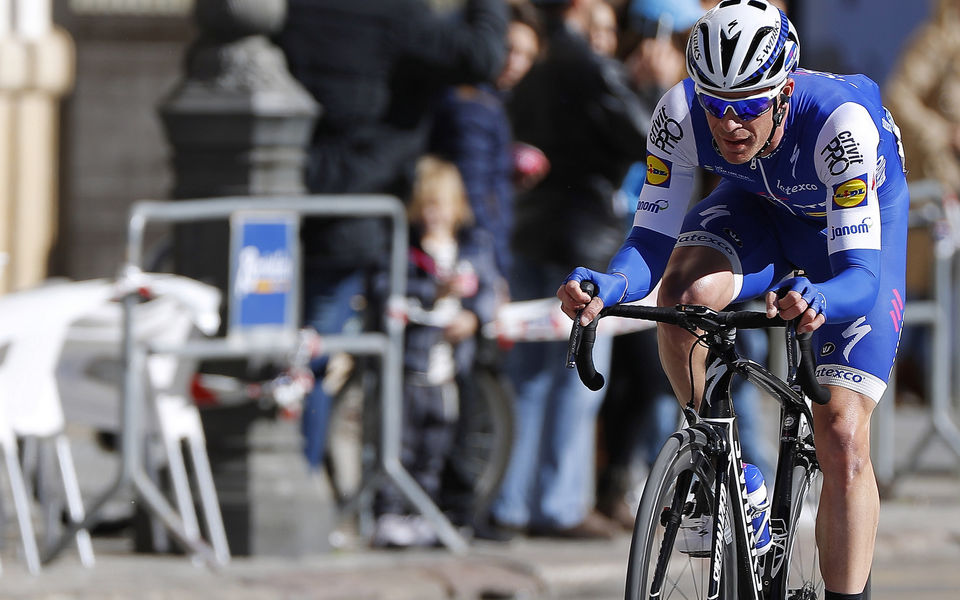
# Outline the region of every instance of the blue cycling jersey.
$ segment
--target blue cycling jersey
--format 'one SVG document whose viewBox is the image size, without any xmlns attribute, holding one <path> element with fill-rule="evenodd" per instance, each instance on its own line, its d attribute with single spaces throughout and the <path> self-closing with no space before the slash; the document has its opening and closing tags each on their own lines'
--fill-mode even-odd
<svg viewBox="0 0 960 600">
<path fill-rule="evenodd" d="M 648 142 L 647 172 L 638 196 L 632 231 L 607 271 L 623 275 L 628 284 L 622 302 L 644 298 L 661 278 L 672 248 L 676 246 L 710 246 L 728 257 L 735 280 L 734 301 L 759 296 L 799 267 L 816 286 L 829 326 L 820 329 L 822 382 L 850 386 L 878 399 L 893 363 L 902 319 L 907 210 L 909 202 L 898 129 L 881 102 L 878 86 L 864 75 L 840 75 L 797 69 L 783 136 L 771 154 L 736 166 L 726 161 L 716 148 L 703 109 L 695 97 L 693 81 L 685 79 L 666 93 L 656 108 Z M 697 167 L 717 174 L 723 182 L 706 199 L 690 207 Z M 843 357 L 832 362 L 834 350 Z"/>
<path fill-rule="evenodd" d="M 800 69 L 792 75 L 796 83 L 782 139 L 772 154 L 737 166 L 726 162 L 715 148 L 704 111 L 695 98 L 693 80 L 686 79 L 667 92 L 656 109 L 648 143 L 647 176 L 639 194 L 634 226 L 625 248 L 639 251 L 642 264 L 638 263 L 636 253 L 622 251 L 612 262 L 609 270 L 626 273 L 631 286 L 624 299 L 628 301 L 645 296 L 659 278 L 688 211 L 696 166 L 715 173 L 738 190 L 761 197 L 786 215 L 823 227 L 826 234 L 826 249 L 837 277 L 850 268 L 858 269 L 875 278 L 880 268 L 881 212 L 903 199 L 903 162 L 896 127 L 881 102 L 878 86 L 864 75 L 837 75 Z M 864 313 L 876 299 L 865 293 L 854 306 L 842 299 L 850 293 L 821 281 L 834 298 L 827 297 L 828 318 L 842 320 Z M 823 252 L 822 248 L 810 248 L 810 252 Z"/>
</svg>

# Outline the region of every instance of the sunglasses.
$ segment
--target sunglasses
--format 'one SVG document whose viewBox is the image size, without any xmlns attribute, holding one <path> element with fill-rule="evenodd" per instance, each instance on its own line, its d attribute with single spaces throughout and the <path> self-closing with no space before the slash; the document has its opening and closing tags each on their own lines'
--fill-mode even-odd
<svg viewBox="0 0 960 600">
<path fill-rule="evenodd" d="M 734 114 L 742 120 L 747 121 L 752 120 L 764 114 L 773 107 L 775 99 L 781 90 L 777 88 L 763 92 L 759 94 L 742 98 L 734 99 L 721 98 L 707 93 L 697 86 L 696 95 L 702 107 L 710 114 L 719 119 L 723 119 L 728 109 L 733 110 Z"/>
</svg>

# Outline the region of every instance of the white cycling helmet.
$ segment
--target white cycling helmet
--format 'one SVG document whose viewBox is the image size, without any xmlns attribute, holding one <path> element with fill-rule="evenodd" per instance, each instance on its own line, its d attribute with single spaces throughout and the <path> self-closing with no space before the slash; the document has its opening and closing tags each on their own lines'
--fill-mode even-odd
<svg viewBox="0 0 960 600">
<path fill-rule="evenodd" d="M 687 70 L 694 82 L 706 91 L 721 92 L 753 91 L 776 86 L 785 81 L 789 73 L 796 68 L 799 58 L 799 42 L 795 28 L 782 11 L 763 0 L 724 0 L 709 11 L 693 26 L 687 43 L 686 56 Z"/>
</svg>

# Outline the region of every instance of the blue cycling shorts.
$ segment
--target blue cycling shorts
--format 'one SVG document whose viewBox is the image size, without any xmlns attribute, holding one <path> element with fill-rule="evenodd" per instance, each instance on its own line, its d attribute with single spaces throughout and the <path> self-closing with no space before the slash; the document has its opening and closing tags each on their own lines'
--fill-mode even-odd
<svg viewBox="0 0 960 600">
<path fill-rule="evenodd" d="M 799 268 L 814 283 L 828 280 L 833 276 L 827 253 L 827 241 L 824 223 L 793 215 L 762 197 L 744 191 L 729 182 L 723 182 L 707 197 L 688 212 L 676 246 L 707 246 L 724 254 L 730 261 L 736 284 L 734 302 L 760 297 Z M 814 333 L 814 344 L 818 351 L 816 375 L 820 383 L 848 388 L 878 401 L 882 396 L 893 367 L 903 321 L 907 226 L 909 199 L 906 183 L 889 182 L 885 189 L 881 190 L 881 275 L 877 301 L 868 313 L 849 322 L 825 324 Z"/>
</svg>

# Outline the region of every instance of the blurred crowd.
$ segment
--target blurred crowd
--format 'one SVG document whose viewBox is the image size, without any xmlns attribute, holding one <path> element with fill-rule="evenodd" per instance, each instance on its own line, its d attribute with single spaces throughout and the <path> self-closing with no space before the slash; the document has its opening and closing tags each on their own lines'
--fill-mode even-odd
<svg viewBox="0 0 960 600">
<path fill-rule="evenodd" d="M 404 382 L 403 465 L 453 522 L 478 537 L 504 540 L 516 535 L 606 539 L 631 526 L 644 470 L 680 416 L 658 358 L 654 332 L 597 339 L 595 358 L 599 371 L 611 374 L 606 389 L 591 393 L 564 364 L 565 342 L 519 343 L 508 349 L 494 346 L 479 333 L 505 302 L 551 297 L 574 265 L 603 270 L 631 226 L 635 201 L 646 172 L 645 158 L 654 108 L 661 95 L 685 76 L 684 48 L 690 26 L 716 2 L 696 0 L 462 0 L 439 10 L 420 0 L 290 0 L 286 26 L 277 39 L 293 74 L 324 108 L 309 149 L 306 180 L 310 193 L 390 193 L 407 202 L 410 226 L 409 293 Z M 303 229 L 306 322 L 322 333 L 378 325 L 387 235 L 380 219 L 308 220 Z M 954 1 L 944 1 L 940 14 L 906 57 L 936 54 L 943 60 L 905 67 L 890 87 L 893 113 L 904 129 L 909 169 L 942 179 L 952 190 L 960 186 L 957 156 L 960 109 L 954 55 L 959 48 Z M 462 429 L 464 393 L 480 361 L 503 376 L 513 412 L 514 430 L 511 455 L 493 502 L 480 505 L 451 492 L 447 461 Z M 386 487 L 377 494 L 375 545 L 401 547 L 436 543 L 436 536 L 397 491 Z M 314 468 L 323 464 L 332 400 L 319 384 L 306 400 L 303 427 L 307 459 Z M 737 392 L 738 413 L 744 418 L 745 457 L 770 475 L 771 448 L 764 447 L 755 389 Z M 745 354 L 761 362 L 766 355 L 766 339 L 743 336 Z M 328 366 L 323 359 L 312 366 L 321 379 Z M 706 190 L 716 182 L 704 175 L 698 185 Z"/>
</svg>

